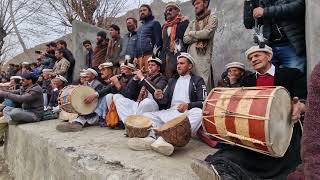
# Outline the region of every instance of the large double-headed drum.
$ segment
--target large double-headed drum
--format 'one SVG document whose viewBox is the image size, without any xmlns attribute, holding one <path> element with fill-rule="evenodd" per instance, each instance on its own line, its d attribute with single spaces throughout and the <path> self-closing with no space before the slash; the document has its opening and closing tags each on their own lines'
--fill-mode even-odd
<svg viewBox="0 0 320 180">
<path fill-rule="evenodd" d="M 60 94 L 59 95 L 58 102 L 61 109 L 69 113 L 74 113 L 82 115 L 86 115 L 91 113 L 96 109 L 98 101 L 96 100 L 89 104 L 84 103 L 84 100 L 86 96 L 90 95 L 95 93 L 95 90 L 93 88 L 86 86 L 78 86 L 70 85 L 61 90 Z"/>
<path fill-rule="evenodd" d="M 291 99 L 286 89 L 282 87 L 252 87 L 248 88 L 216 88 L 211 91 L 204 103 L 203 112 L 203 128 L 207 134 L 228 143 L 233 144 L 255 151 L 275 157 L 282 157 L 288 149 L 292 135 L 293 129 L 293 125 L 291 121 Z"/>
</svg>

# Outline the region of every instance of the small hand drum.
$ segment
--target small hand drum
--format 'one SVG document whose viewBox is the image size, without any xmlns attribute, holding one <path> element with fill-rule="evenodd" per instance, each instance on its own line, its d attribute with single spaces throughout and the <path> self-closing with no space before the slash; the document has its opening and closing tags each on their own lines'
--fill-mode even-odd
<svg viewBox="0 0 320 180">
<path fill-rule="evenodd" d="M 156 134 L 159 136 L 163 137 L 164 140 L 174 146 L 178 147 L 182 147 L 186 145 L 187 145 L 191 138 L 191 126 L 189 121 L 187 115 L 183 115 L 176 118 L 175 118 L 161 126 L 159 129 L 155 129 Z"/>
<path fill-rule="evenodd" d="M 150 129 L 152 126 L 152 121 L 147 117 L 140 115 L 129 115 L 125 121 L 125 124 L 126 130 L 128 137 L 132 138 L 134 137 L 143 138 L 148 136 L 150 131 Z"/>
</svg>

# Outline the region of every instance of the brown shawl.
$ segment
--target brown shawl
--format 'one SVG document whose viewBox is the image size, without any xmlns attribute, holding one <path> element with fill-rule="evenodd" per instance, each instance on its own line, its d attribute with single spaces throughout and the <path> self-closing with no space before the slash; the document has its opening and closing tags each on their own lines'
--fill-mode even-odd
<svg viewBox="0 0 320 180">
<path fill-rule="evenodd" d="M 209 9 L 207 12 L 199 16 L 196 16 L 195 25 L 195 30 L 198 31 L 202 30 L 199 25 L 200 21 L 203 21 L 203 27 L 207 26 L 208 22 L 211 12 Z M 210 40 L 198 40 L 198 43 L 197 41 L 196 46 L 197 54 L 204 55 L 206 54 L 207 49 L 209 41 Z"/>
</svg>

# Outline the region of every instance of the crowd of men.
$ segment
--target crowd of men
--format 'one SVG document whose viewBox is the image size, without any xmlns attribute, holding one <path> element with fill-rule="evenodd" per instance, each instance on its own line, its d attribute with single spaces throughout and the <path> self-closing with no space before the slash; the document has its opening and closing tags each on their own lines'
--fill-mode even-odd
<svg viewBox="0 0 320 180">
<path fill-rule="evenodd" d="M 3 81 L 9 81 L 10 90 L 0 90 L 0 96 L 3 100 L 2 114 L 0 130 L 0 137 L 3 137 L 7 123 L 12 124 L 34 122 L 57 118 L 60 110 L 58 103 L 59 92 L 66 86 L 70 84 L 78 84 L 92 87 L 96 92 L 85 97 L 84 103 L 89 104 L 98 100 L 98 105 L 93 113 L 86 115 L 80 115 L 69 122 L 63 122 L 56 127 L 57 131 L 66 132 L 79 131 L 88 126 L 96 125 L 107 126 L 105 119 L 111 107 L 115 107 L 120 120 L 115 129 L 124 129 L 124 123 L 129 115 L 143 115 L 151 119 L 154 129 L 176 117 L 186 114 L 191 125 L 192 132 L 211 147 L 218 147 L 216 141 L 205 135 L 201 127 L 202 121 L 202 107 L 208 91 L 214 87 L 212 65 L 213 41 L 218 22 L 215 12 L 209 10 L 210 0 L 192 0 L 196 17 L 192 22 L 182 13 L 179 5 L 171 2 L 167 4 L 164 11 L 165 22 L 162 26 L 153 16 L 151 6 L 144 4 L 140 6 L 139 13 L 140 27 L 136 18 L 130 17 L 126 18 L 127 33 L 121 36 L 119 27 L 115 24 L 110 25 L 107 32 L 101 31 L 97 33 L 95 46 L 88 39 L 82 43 L 87 52 L 85 61 L 87 68 L 81 71 L 79 81 L 73 82 L 74 65 L 79 60 L 75 60 L 65 41 L 61 40 L 47 44 L 47 49 L 39 54 L 38 62 L 30 64 L 26 62 L 20 65 L 10 64 L 8 72 L 1 74 Z M 245 0 L 244 5 L 244 24 L 246 28 L 251 29 L 258 25 L 264 25 L 263 34 L 266 39 L 266 45 L 253 46 L 246 51 L 245 56 L 254 72 L 247 71 L 250 68 L 239 62 L 235 61 L 226 65 L 226 70 L 221 76 L 218 86 L 227 87 L 282 86 L 288 90 L 293 101 L 292 120 L 297 123 L 305 109 L 304 102 L 307 96 L 305 71 L 306 67 L 304 24 L 305 0 L 270 1 L 266 0 Z M 198 160 L 193 162 L 191 166 L 195 173 L 202 179 L 286 179 L 289 173 L 293 172 L 301 162 L 300 153 L 300 141 L 302 133 L 301 127 L 295 124 L 291 142 L 287 152 L 281 159 L 254 152 L 240 147 L 224 145 L 216 154 L 207 156 L 206 161 Z M 145 138 L 130 138 L 128 142 L 129 147 L 134 150 L 152 150 L 168 156 L 174 152 L 174 147 L 163 139 L 152 132 Z"/>
</svg>

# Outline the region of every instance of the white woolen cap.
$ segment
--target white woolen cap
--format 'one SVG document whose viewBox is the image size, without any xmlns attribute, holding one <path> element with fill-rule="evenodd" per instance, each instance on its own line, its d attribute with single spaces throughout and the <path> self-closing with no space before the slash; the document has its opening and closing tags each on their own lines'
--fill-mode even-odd
<svg viewBox="0 0 320 180">
<path fill-rule="evenodd" d="M 246 51 L 245 54 L 246 58 L 249 59 L 249 57 L 252 53 L 259 52 L 265 52 L 271 54 L 272 57 L 273 55 L 273 53 L 272 48 L 266 45 L 265 46 L 264 48 L 260 48 L 259 46 L 253 46 Z"/>
</svg>

